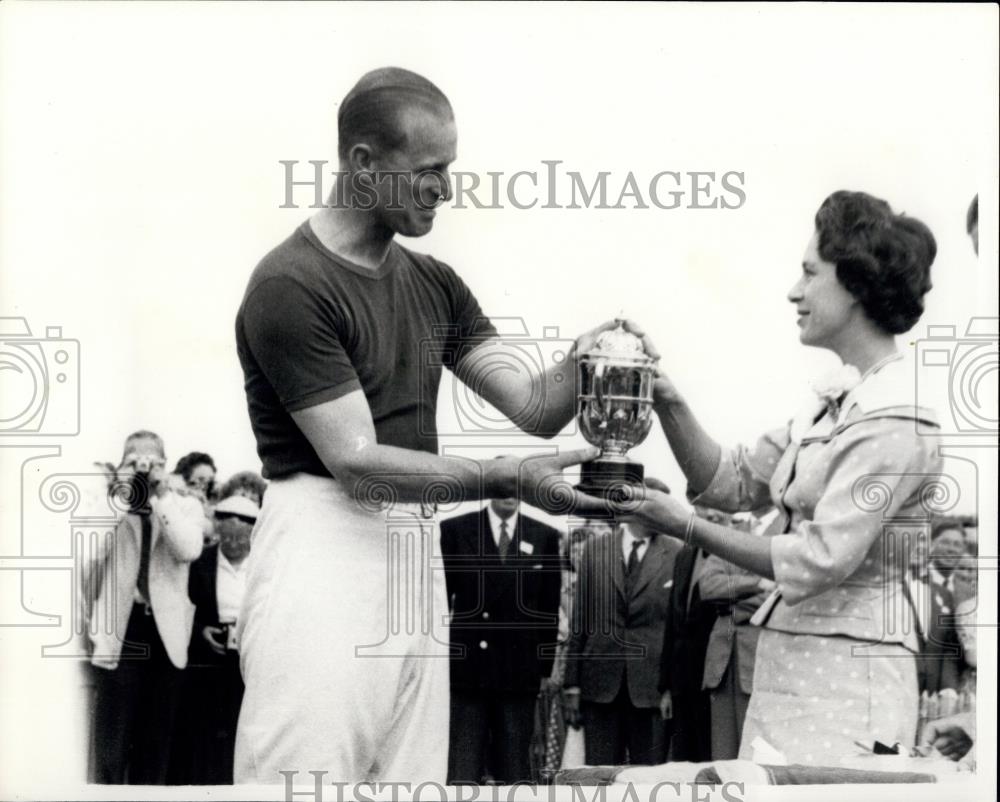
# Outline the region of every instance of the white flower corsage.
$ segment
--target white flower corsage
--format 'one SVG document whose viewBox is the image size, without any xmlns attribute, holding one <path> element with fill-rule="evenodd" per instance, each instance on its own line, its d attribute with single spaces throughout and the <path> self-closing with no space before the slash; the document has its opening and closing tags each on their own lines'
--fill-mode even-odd
<svg viewBox="0 0 1000 802">
<path fill-rule="evenodd" d="M 843 365 L 827 374 L 813 384 L 813 389 L 816 394 L 825 404 L 833 417 L 837 416 L 840 404 L 844 396 L 860 384 L 862 375 L 854 365 Z"/>
</svg>

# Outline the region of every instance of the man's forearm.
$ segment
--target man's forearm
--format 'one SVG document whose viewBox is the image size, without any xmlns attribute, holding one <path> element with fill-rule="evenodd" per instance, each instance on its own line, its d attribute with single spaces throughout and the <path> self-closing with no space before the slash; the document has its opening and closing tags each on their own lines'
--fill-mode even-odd
<svg viewBox="0 0 1000 802">
<path fill-rule="evenodd" d="M 326 466 L 333 476 L 347 486 L 349 493 L 360 503 L 381 501 L 384 492 L 389 488 L 394 500 L 401 502 L 426 502 L 447 499 L 451 501 L 472 501 L 502 495 L 507 492 L 489 459 L 482 461 L 453 457 L 442 457 L 429 453 L 387 445 L 375 444 Z"/>
<path fill-rule="evenodd" d="M 720 447 L 701 426 L 686 403 L 681 400 L 669 402 L 657 402 L 654 408 L 660 421 L 661 426 L 673 453 L 688 482 L 690 490 L 696 493 L 703 491 L 710 483 L 718 467 L 721 451 Z"/>
</svg>

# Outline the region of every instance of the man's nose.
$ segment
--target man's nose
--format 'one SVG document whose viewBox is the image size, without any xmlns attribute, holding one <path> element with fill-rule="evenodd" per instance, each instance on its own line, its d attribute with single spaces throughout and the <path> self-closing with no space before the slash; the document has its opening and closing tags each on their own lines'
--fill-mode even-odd
<svg viewBox="0 0 1000 802">
<path fill-rule="evenodd" d="M 451 200 L 453 196 L 452 184 L 449 171 L 445 170 L 438 173 L 439 186 L 440 186 L 441 203 L 445 203 Z"/>
</svg>

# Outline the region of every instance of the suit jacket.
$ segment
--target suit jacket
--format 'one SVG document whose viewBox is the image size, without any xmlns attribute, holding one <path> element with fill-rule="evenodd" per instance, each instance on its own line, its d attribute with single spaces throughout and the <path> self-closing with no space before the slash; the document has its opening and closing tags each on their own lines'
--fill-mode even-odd
<svg viewBox="0 0 1000 802">
<path fill-rule="evenodd" d="M 493 536 L 486 507 L 482 510 L 441 521 L 441 550 L 444 561 L 451 619 L 451 687 L 466 690 L 538 693 L 540 681 L 551 673 L 558 636 L 558 615 L 561 581 L 561 563 L 558 531 L 519 512 L 506 561 L 502 563 Z"/>
<path fill-rule="evenodd" d="M 222 665 L 226 659 L 212 650 L 200 634 L 205 626 L 219 626 L 217 590 L 217 574 L 219 558 L 219 545 L 215 544 L 204 549 L 200 557 L 191 565 L 188 586 L 189 599 L 195 607 L 193 628 L 188 655 L 188 666 Z"/>
<path fill-rule="evenodd" d="M 768 594 L 759 588 L 760 577 L 712 555 L 707 558 L 705 568 L 699 581 L 701 599 L 716 606 L 718 615 L 707 644 L 703 682 L 703 688 L 713 689 L 719 686 L 734 655 L 737 661 L 739 686 L 743 693 L 751 694 L 753 686 L 753 674 L 757 642 L 762 628 L 749 624 L 750 620 Z"/>
<path fill-rule="evenodd" d="M 934 693 L 949 688 L 957 691 L 959 687 L 962 663 L 960 642 L 954 617 L 956 610 L 952 595 L 945 586 L 931 581 L 923 583 L 906 578 L 907 586 L 914 604 L 922 606 L 921 615 L 921 646 L 917 661 L 919 689 Z"/>
<path fill-rule="evenodd" d="M 660 692 L 670 690 L 675 699 L 696 696 L 702 688 L 708 642 L 718 615 L 716 604 L 701 600 L 698 588 L 691 588 L 697 549 L 686 545 L 676 556 L 674 574 L 665 629 L 665 646 L 662 656 L 659 685 Z"/>
<path fill-rule="evenodd" d="M 149 599 L 158 633 L 172 663 L 178 668 L 185 668 L 195 608 L 188 599 L 188 565 L 199 556 L 202 550 L 204 513 L 201 503 L 195 498 L 169 493 L 162 497 L 152 499 L 149 575 Z M 109 669 L 117 668 L 134 601 L 141 557 L 142 525 L 139 515 L 126 514 L 118 524 L 112 546 L 102 561 L 99 593 L 91 615 L 90 638 L 93 647 L 92 660 L 94 665 Z"/>
<path fill-rule="evenodd" d="M 580 687 L 582 700 L 598 703 L 611 703 L 626 682 L 632 704 L 637 707 L 657 707 L 660 700 L 658 685 L 665 624 L 670 599 L 675 556 L 680 546 L 662 535 L 652 538 L 643 557 L 631 600 L 626 597 L 621 531 L 604 532 L 586 544 L 577 583 L 567 658 L 565 687 Z"/>
</svg>

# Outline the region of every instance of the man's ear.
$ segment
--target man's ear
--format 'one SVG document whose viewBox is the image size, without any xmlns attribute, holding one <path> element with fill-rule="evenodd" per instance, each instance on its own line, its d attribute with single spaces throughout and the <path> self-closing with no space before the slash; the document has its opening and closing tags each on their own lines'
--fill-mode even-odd
<svg viewBox="0 0 1000 802">
<path fill-rule="evenodd" d="M 366 143 L 360 142 L 352 146 L 348 154 L 348 164 L 350 171 L 355 173 L 364 172 L 369 172 L 373 170 L 374 155 L 373 148 Z"/>
</svg>

